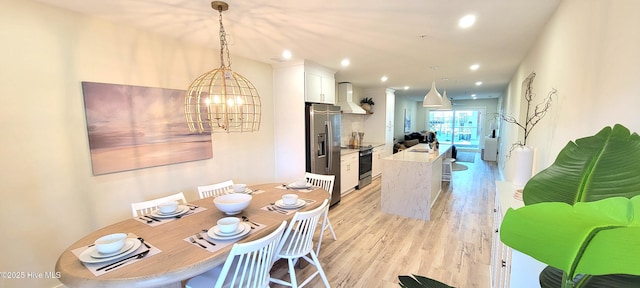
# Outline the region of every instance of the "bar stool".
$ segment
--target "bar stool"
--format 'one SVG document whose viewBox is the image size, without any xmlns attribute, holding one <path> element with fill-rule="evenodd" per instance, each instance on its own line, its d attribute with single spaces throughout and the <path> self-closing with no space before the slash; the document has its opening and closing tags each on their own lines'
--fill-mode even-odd
<svg viewBox="0 0 640 288">
<path fill-rule="evenodd" d="M 452 166 L 454 161 L 455 163 L 456 159 L 454 158 L 447 158 L 443 160 L 442 169 L 443 169 L 442 174 L 442 181 L 446 181 L 451 182 L 452 176 Z"/>
</svg>

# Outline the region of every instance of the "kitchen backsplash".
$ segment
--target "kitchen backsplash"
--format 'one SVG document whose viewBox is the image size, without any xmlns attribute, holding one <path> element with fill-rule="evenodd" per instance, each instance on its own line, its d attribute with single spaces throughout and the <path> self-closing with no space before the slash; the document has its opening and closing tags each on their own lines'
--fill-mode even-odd
<svg viewBox="0 0 640 288">
<path fill-rule="evenodd" d="M 341 146 L 345 146 L 349 144 L 349 139 L 351 139 L 352 132 L 364 132 L 364 119 L 365 115 L 353 114 L 344 114 L 343 112 L 341 120 Z M 365 142 L 367 138 L 365 133 L 364 138 Z"/>
</svg>

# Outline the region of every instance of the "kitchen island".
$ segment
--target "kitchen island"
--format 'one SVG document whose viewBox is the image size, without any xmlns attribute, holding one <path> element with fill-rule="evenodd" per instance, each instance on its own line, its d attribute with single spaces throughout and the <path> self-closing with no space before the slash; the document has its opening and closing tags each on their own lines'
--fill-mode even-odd
<svg viewBox="0 0 640 288">
<path fill-rule="evenodd" d="M 451 156 L 451 145 L 440 145 L 439 149 L 429 153 L 427 144 L 419 144 L 382 159 L 381 210 L 386 213 L 426 220 L 430 220 L 430 210 L 441 191 L 442 165 L 444 159 Z"/>
</svg>

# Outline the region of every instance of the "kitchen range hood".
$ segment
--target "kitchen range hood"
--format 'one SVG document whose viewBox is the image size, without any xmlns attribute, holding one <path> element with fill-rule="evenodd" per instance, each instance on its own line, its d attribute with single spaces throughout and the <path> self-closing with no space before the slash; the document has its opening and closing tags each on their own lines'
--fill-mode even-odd
<svg viewBox="0 0 640 288">
<path fill-rule="evenodd" d="M 337 106 L 340 106 L 342 113 L 359 114 L 366 114 L 366 111 L 362 108 L 357 103 L 353 101 L 353 88 L 351 82 L 339 82 L 338 85 L 338 99 Z"/>
</svg>

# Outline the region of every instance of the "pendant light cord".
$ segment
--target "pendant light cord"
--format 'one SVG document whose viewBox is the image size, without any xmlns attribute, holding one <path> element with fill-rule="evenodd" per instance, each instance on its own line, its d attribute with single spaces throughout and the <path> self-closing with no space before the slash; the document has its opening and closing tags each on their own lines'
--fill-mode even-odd
<svg viewBox="0 0 640 288">
<path fill-rule="evenodd" d="M 226 33 L 223 25 L 222 18 L 222 11 L 223 11 L 221 7 L 218 7 L 219 14 L 220 32 L 219 31 L 220 37 L 220 59 L 221 67 L 226 68 L 230 68 L 231 64 L 230 56 L 228 47 L 228 43 L 226 37 Z M 226 63 L 224 57 L 224 56 L 226 52 Z"/>
</svg>

